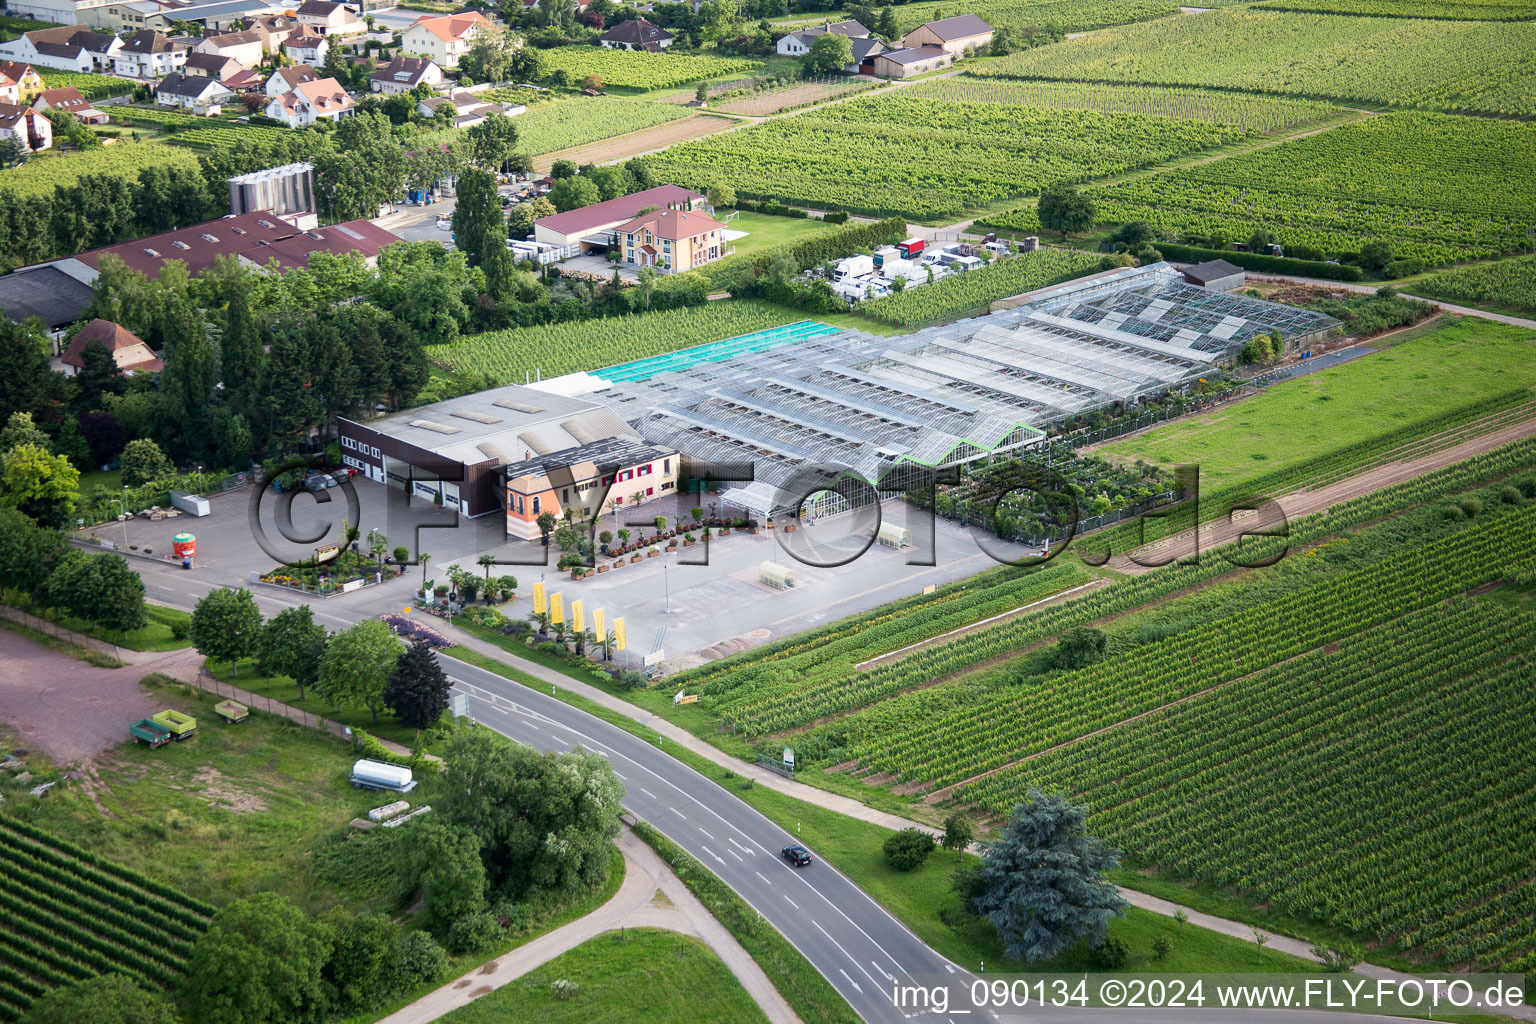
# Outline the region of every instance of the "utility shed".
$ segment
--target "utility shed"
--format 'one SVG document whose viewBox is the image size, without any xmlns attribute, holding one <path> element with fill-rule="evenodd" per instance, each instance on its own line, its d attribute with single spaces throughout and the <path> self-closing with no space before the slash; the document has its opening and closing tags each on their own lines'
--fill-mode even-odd
<svg viewBox="0 0 1536 1024">
<path fill-rule="evenodd" d="M 763 561 L 759 567 L 759 582 L 781 590 L 786 590 L 797 586 L 798 580 L 796 570 L 771 561 Z"/>
<path fill-rule="evenodd" d="M 1246 271 L 1222 259 L 1218 259 L 1185 267 L 1181 273 L 1187 282 L 1210 291 L 1228 291 L 1243 287 L 1246 282 Z"/>
<path fill-rule="evenodd" d="M 876 536 L 877 543 L 899 549 L 911 545 L 911 531 L 894 523 L 882 523 Z"/>
</svg>

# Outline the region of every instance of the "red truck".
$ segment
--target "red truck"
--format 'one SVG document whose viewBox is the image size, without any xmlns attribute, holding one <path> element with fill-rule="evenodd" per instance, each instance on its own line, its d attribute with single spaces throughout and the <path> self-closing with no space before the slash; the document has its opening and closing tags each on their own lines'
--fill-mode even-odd
<svg viewBox="0 0 1536 1024">
<path fill-rule="evenodd" d="M 918 237 L 911 237 L 897 244 L 897 248 L 902 258 L 910 260 L 923 251 L 925 246 L 925 239 Z"/>
</svg>

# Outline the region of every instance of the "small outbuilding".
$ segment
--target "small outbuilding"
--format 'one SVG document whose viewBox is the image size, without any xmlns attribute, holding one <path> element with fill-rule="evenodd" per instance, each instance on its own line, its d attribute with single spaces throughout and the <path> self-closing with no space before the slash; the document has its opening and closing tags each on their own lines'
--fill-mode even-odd
<svg viewBox="0 0 1536 1024">
<path fill-rule="evenodd" d="M 950 66 L 954 60 L 954 54 L 935 46 L 922 46 L 878 53 L 873 58 L 873 71 L 879 77 L 897 79 L 913 77 Z"/>
<path fill-rule="evenodd" d="M 894 523 L 882 523 L 876 535 L 876 541 L 883 545 L 899 549 L 905 547 L 912 546 L 911 530 Z"/>
<path fill-rule="evenodd" d="M 1217 259 L 1183 268 L 1182 274 L 1186 281 L 1208 291 L 1228 291 L 1243 287 L 1246 282 L 1246 270 L 1223 259 Z"/>
<path fill-rule="evenodd" d="M 765 561 L 760 564 L 758 576 L 759 582 L 776 589 L 785 590 L 798 586 L 798 577 L 795 569 L 770 561 Z"/>
</svg>

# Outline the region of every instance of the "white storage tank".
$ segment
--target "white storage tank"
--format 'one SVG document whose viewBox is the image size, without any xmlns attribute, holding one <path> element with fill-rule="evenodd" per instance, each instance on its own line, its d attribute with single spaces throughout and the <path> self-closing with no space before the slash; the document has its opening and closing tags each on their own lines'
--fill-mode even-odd
<svg viewBox="0 0 1536 1024">
<path fill-rule="evenodd" d="M 373 760 L 363 759 L 354 763 L 351 780 L 354 785 L 366 788 L 404 792 L 410 792 L 417 784 L 410 769 Z"/>
</svg>

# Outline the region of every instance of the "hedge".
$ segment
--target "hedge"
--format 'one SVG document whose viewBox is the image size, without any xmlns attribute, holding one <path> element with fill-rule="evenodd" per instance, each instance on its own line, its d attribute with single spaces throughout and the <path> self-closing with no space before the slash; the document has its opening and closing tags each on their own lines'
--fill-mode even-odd
<svg viewBox="0 0 1536 1024">
<path fill-rule="evenodd" d="M 1359 281 L 1364 274 L 1358 266 L 1270 256 L 1261 254 L 1209 249 L 1154 241 L 1151 246 L 1158 250 L 1167 260 L 1192 263 L 1221 259 L 1249 270 L 1344 281 Z"/>
</svg>

